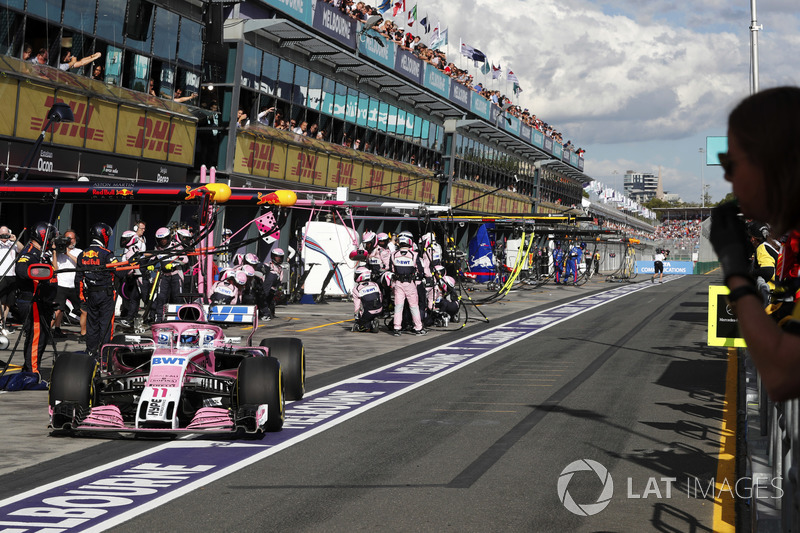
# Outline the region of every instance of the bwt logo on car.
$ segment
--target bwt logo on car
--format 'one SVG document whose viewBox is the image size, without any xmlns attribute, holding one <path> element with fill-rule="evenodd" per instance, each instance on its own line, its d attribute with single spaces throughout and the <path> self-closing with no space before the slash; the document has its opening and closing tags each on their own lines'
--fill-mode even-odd
<svg viewBox="0 0 800 533">
<path fill-rule="evenodd" d="M 153 365 L 172 365 L 183 366 L 187 358 L 181 357 L 155 357 L 151 360 Z"/>
</svg>

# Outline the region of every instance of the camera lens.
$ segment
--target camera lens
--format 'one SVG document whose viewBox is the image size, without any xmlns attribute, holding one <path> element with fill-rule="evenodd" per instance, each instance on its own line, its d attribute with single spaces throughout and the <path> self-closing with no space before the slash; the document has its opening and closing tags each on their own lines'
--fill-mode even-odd
<svg viewBox="0 0 800 533">
<path fill-rule="evenodd" d="M 10 235 L 8 234 L 0 234 L 0 239 L 5 240 L 10 238 Z"/>
</svg>

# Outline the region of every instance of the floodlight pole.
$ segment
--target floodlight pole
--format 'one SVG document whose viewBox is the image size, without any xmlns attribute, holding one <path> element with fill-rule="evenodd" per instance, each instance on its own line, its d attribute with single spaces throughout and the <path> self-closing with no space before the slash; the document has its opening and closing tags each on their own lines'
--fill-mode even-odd
<svg viewBox="0 0 800 533">
<path fill-rule="evenodd" d="M 764 28 L 763 26 L 757 24 L 756 9 L 756 0 L 751 0 L 751 24 L 749 28 L 751 33 L 751 95 L 759 91 L 758 49 L 758 31 Z"/>
</svg>

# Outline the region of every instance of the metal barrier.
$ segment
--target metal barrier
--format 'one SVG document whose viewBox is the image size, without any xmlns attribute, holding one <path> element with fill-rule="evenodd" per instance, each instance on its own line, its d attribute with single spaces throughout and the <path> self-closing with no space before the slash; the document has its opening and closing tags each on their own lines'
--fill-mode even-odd
<svg viewBox="0 0 800 533">
<path fill-rule="evenodd" d="M 745 445 L 747 473 L 752 479 L 753 491 L 749 509 L 751 532 L 800 532 L 800 439 L 800 399 L 774 403 L 767 397 L 748 354 L 743 350 L 748 361 L 744 366 L 747 404 L 745 430 Z"/>
</svg>

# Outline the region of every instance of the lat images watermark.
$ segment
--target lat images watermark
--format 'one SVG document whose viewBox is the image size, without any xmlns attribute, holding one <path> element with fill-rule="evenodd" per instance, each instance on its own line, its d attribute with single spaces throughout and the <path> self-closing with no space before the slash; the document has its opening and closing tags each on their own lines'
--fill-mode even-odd
<svg viewBox="0 0 800 533">
<path fill-rule="evenodd" d="M 784 494 L 781 477 L 763 477 L 753 478 L 748 476 L 732 480 L 725 478 L 718 480 L 714 478 L 703 479 L 693 476 L 687 476 L 682 487 L 676 488 L 677 477 L 658 477 L 652 476 L 645 479 L 636 480 L 630 476 L 626 480 L 626 499 L 669 499 L 684 496 L 689 499 L 748 499 L 752 498 L 767 499 L 781 499 Z M 592 516 L 602 511 L 610 504 L 614 494 L 614 485 L 612 477 L 605 466 L 591 459 L 580 459 L 569 464 L 560 473 L 557 484 L 557 491 L 560 501 L 568 511 L 580 516 Z M 585 503 L 576 503 L 568 489 L 577 472 L 594 472 L 602 485 L 596 500 Z M 573 488 L 586 482 L 587 478 L 579 476 L 575 481 Z M 589 482 L 597 483 L 589 476 Z"/>
</svg>

